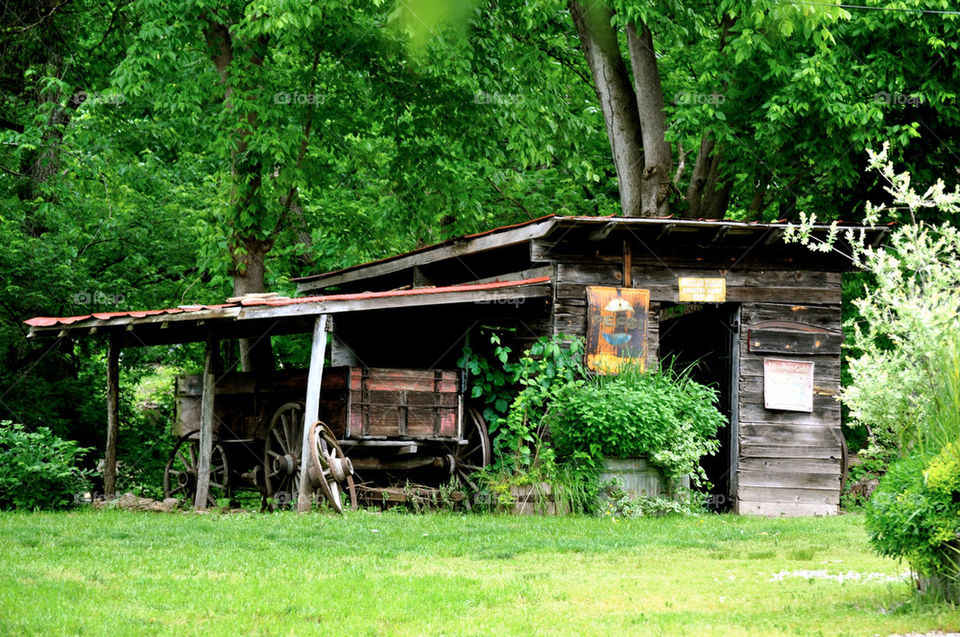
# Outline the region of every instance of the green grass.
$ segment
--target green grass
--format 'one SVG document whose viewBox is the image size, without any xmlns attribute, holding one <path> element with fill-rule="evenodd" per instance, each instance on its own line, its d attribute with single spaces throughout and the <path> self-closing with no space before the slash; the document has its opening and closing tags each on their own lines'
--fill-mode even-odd
<svg viewBox="0 0 960 637">
<path fill-rule="evenodd" d="M 858 582 L 790 577 L 771 582 L 774 573 L 802 570 L 899 574 L 905 567 L 871 553 L 860 516 L 808 519 L 767 519 L 720 516 L 613 521 L 606 519 L 352 513 L 343 518 L 322 514 L 175 515 L 84 511 L 54 514 L 0 514 L 0 634 L 168 635 L 525 635 L 529 634 L 758 635 L 871 635 L 960 628 L 960 610 L 917 599 L 905 583 Z"/>
</svg>

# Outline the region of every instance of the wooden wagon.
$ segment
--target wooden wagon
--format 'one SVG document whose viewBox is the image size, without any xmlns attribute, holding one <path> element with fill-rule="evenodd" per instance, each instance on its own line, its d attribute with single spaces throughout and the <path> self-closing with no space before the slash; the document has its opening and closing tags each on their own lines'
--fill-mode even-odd
<svg viewBox="0 0 960 637">
<path fill-rule="evenodd" d="M 370 489 L 411 479 L 420 484 L 439 484 L 457 476 L 463 486 L 470 486 L 469 474 L 490 463 L 490 443 L 486 428 L 477 411 L 464 409 L 461 375 L 459 371 L 352 367 L 343 366 L 325 369 L 319 397 L 319 418 L 308 433 L 312 479 L 336 510 L 342 506 L 341 492 L 348 494 L 352 505 L 357 506 L 357 482 Z M 215 430 L 212 449 L 209 502 L 231 498 L 238 489 L 257 489 L 266 505 L 282 507 L 299 500 L 307 370 L 289 369 L 263 374 L 235 372 L 220 377 L 214 391 Z M 165 468 L 164 481 L 166 496 L 192 500 L 196 497 L 202 406 L 203 383 L 200 374 L 176 379 L 177 418 L 174 427 L 178 440 Z M 326 441 L 326 457 L 320 440 Z"/>
</svg>

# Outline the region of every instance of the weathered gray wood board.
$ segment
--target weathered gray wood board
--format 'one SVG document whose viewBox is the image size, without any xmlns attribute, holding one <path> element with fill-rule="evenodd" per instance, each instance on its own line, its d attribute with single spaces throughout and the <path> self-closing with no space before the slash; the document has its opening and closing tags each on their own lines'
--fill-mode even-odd
<svg viewBox="0 0 960 637">
<path fill-rule="evenodd" d="M 120 342 L 118 338 L 113 337 L 109 338 L 107 365 L 107 431 L 104 466 L 104 485 L 105 497 L 112 498 L 116 496 L 116 483 L 117 449 L 119 425 L 119 366 Z"/>
<path fill-rule="evenodd" d="M 200 434 L 199 440 L 198 459 L 197 489 L 194 506 L 199 510 L 204 510 L 208 506 L 213 440 L 215 429 L 214 421 L 215 417 L 215 409 L 214 405 L 216 377 L 214 373 L 214 351 L 217 346 L 217 341 L 210 337 L 206 344 L 201 403 Z"/>
<path fill-rule="evenodd" d="M 783 352 L 774 355 L 764 352 L 750 351 L 749 332 L 751 325 L 770 320 L 798 322 L 839 331 L 841 318 L 839 305 L 803 305 L 803 299 L 793 304 L 767 303 L 743 303 L 741 312 L 739 396 L 740 400 L 738 438 L 740 462 L 737 471 L 736 512 L 764 515 L 827 515 L 838 513 L 841 473 L 842 439 L 839 402 L 835 401 L 840 381 L 840 363 L 838 354 L 793 355 Z M 813 412 L 764 409 L 764 358 L 772 356 L 814 362 Z"/>
</svg>

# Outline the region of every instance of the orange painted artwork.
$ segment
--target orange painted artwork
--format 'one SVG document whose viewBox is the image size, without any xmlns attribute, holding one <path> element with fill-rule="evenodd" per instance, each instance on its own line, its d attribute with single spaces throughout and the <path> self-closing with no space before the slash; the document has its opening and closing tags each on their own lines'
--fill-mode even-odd
<svg viewBox="0 0 960 637">
<path fill-rule="evenodd" d="M 586 290 L 587 296 L 587 321 L 586 352 L 588 369 L 601 373 L 616 373 L 626 365 L 635 365 L 641 370 L 645 368 L 647 349 L 647 328 L 650 294 L 648 289 L 588 286 Z"/>
</svg>

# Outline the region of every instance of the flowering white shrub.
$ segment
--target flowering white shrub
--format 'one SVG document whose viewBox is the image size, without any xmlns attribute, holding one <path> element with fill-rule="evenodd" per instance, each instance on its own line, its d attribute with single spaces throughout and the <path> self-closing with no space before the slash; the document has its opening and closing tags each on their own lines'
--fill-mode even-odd
<svg viewBox="0 0 960 637">
<path fill-rule="evenodd" d="M 915 440 L 927 418 L 936 380 L 936 362 L 960 326 L 960 231 L 948 223 L 929 225 L 915 220 L 919 209 L 936 209 L 948 214 L 960 211 L 960 187 L 949 193 L 941 179 L 920 196 L 912 187 L 909 173 L 896 173 L 887 156 L 889 146 L 885 143 L 881 152 L 868 151 L 870 169 L 876 170 L 887 183 L 885 189 L 893 199 L 893 206 L 867 204 L 867 224 L 874 225 L 882 212 L 897 218 L 904 209 L 909 213 L 910 221 L 894 230 L 885 246 L 874 248 L 865 245 L 863 234 L 847 230 L 845 238 L 852 251 L 848 256 L 871 275 L 873 280 L 862 298 L 853 301 L 861 317 L 851 325 L 853 337 L 846 345 L 852 350 L 849 365 L 851 381 L 840 395 L 856 422 L 867 426 L 874 446 L 900 453 Z M 817 217 L 801 215 L 801 225 L 788 228 L 785 240 L 803 244 L 817 251 L 837 250 L 838 226 L 832 225 L 826 238 L 813 237 L 812 229 Z"/>
</svg>

